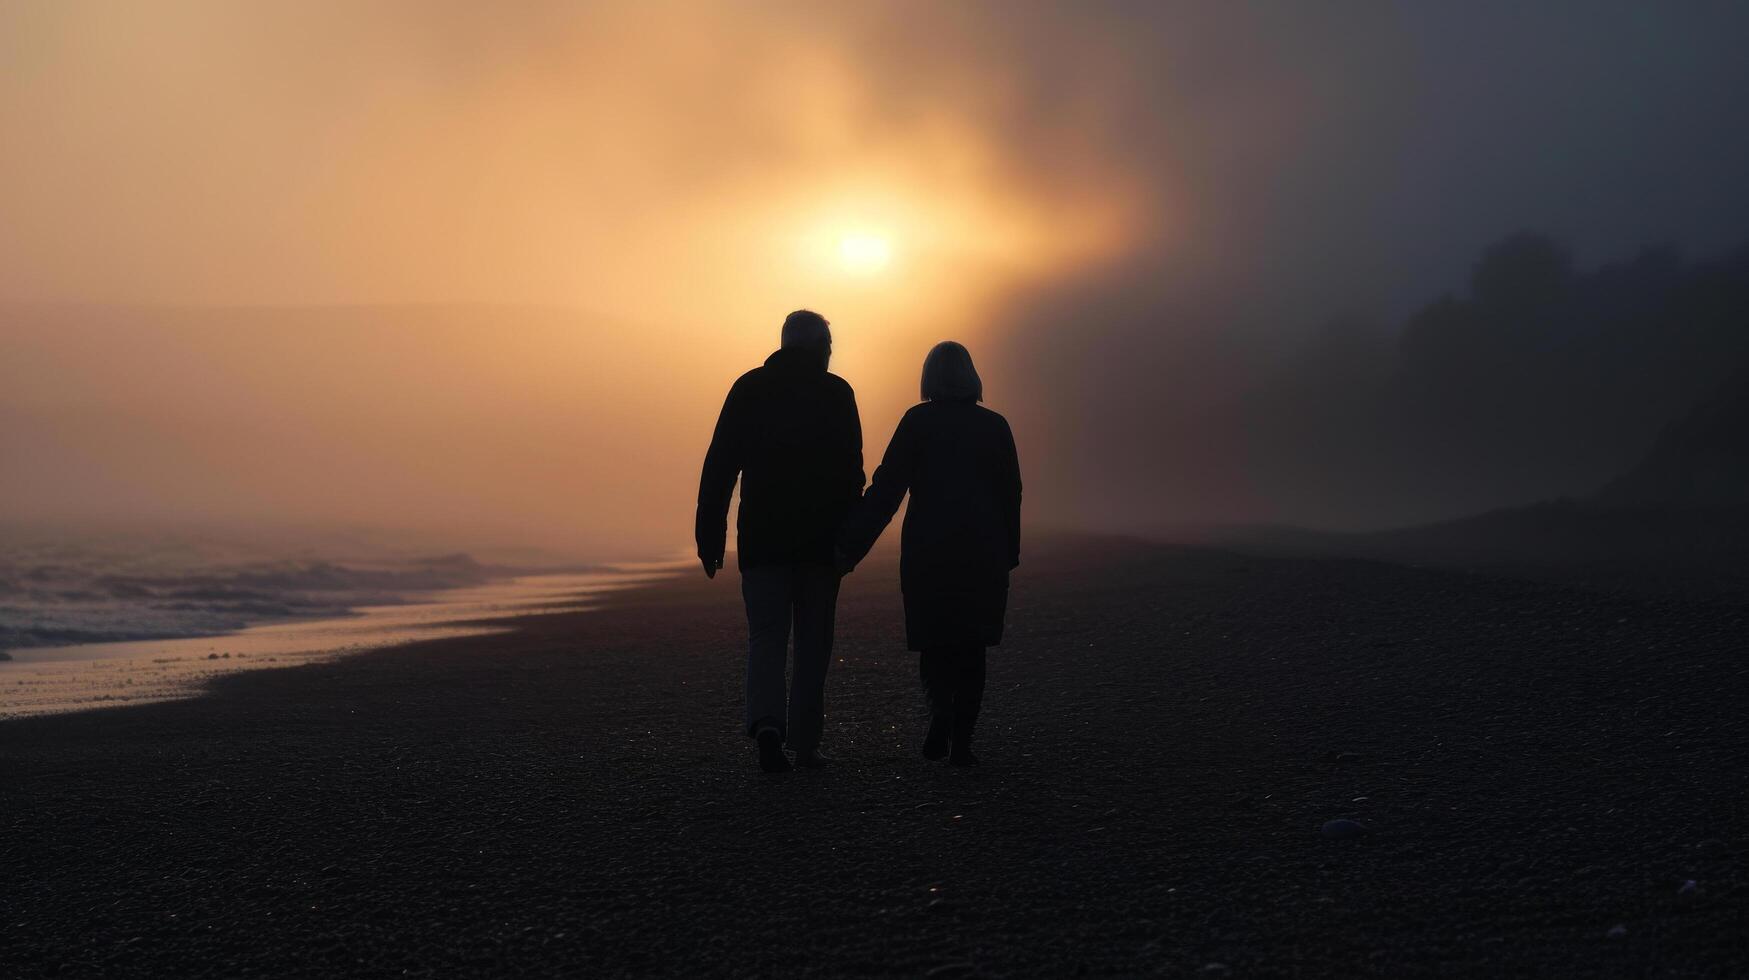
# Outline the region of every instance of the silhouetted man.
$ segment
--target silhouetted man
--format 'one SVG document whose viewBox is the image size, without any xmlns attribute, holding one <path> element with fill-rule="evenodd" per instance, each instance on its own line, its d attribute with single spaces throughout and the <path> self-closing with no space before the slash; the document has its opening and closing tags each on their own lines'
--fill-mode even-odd
<svg viewBox="0 0 1749 980">
<path fill-rule="evenodd" d="M 728 505 L 738 475 L 742 484 L 738 517 L 738 559 L 750 635 L 746 688 L 746 731 L 757 740 L 761 768 L 771 773 L 790 769 L 782 744 L 787 740 L 801 766 L 818 767 L 827 761 L 818 751 L 823 725 L 825 678 L 830 658 L 840 577 L 834 566 L 834 542 L 842 521 L 859 500 L 864 481 L 860 422 L 851 386 L 827 370 L 832 347 L 828 321 L 813 311 L 799 310 L 785 318 L 779 350 L 735 382 L 725 401 L 702 469 L 695 527 L 698 554 L 708 577 L 723 566 Z M 794 628 L 794 661 L 787 710 L 783 683 L 791 624 Z"/>
</svg>

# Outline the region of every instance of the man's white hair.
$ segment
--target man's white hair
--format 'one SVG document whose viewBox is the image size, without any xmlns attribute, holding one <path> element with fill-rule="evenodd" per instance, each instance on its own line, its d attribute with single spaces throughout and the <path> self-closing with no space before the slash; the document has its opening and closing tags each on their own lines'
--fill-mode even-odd
<svg viewBox="0 0 1749 980">
<path fill-rule="evenodd" d="M 803 309 L 790 313 L 782 325 L 780 345 L 784 348 L 799 347 L 816 348 L 828 345 L 831 341 L 829 322 L 821 315 L 810 310 Z"/>
</svg>

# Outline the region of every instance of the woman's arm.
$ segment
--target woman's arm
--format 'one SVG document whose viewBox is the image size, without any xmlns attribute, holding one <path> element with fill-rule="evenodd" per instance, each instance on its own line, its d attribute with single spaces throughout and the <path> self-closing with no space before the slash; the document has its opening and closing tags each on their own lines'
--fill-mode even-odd
<svg viewBox="0 0 1749 980">
<path fill-rule="evenodd" d="M 841 532 L 838 546 L 842 562 L 851 566 L 862 560 L 891 521 L 911 485 L 915 458 L 911 417 L 908 413 L 898 425 L 868 488 Z"/>
</svg>

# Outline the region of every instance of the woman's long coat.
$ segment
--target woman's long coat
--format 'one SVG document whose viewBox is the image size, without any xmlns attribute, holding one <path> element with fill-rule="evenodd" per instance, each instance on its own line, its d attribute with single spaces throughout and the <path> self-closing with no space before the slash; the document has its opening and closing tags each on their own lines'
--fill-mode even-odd
<svg viewBox="0 0 1749 980">
<path fill-rule="evenodd" d="M 989 646 L 1001 642 L 1010 570 L 1019 564 L 1021 481 L 1013 435 L 1004 417 L 971 401 L 935 400 L 916 405 L 903 416 L 869 487 L 840 539 L 847 558 L 859 562 L 890 522 L 908 491 L 911 499 L 903 527 L 901 545 L 901 585 L 904 596 L 908 647 L 913 650 L 951 646 Z"/>
</svg>

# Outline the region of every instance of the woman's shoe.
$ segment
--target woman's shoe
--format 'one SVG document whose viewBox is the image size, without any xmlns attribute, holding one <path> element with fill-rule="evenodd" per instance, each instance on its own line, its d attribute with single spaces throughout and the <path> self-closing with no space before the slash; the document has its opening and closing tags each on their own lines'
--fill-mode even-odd
<svg viewBox="0 0 1749 980">
<path fill-rule="evenodd" d="M 769 773 L 791 772 L 791 763 L 783 751 L 781 735 L 774 729 L 766 728 L 759 732 L 756 739 L 758 748 L 760 766 L 763 771 Z"/>
</svg>

